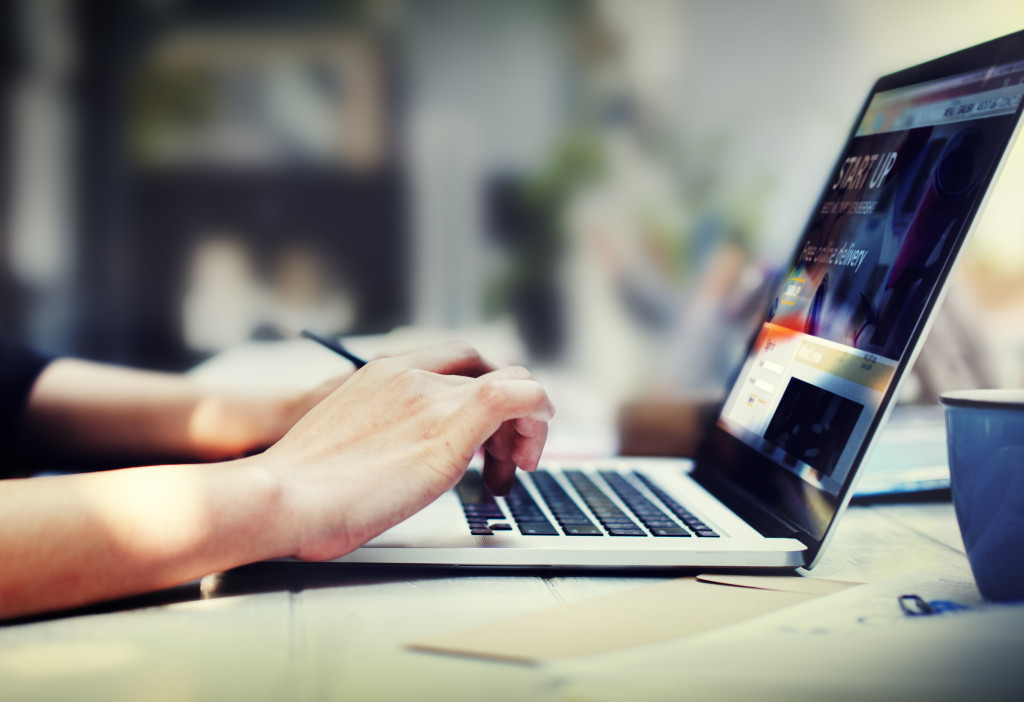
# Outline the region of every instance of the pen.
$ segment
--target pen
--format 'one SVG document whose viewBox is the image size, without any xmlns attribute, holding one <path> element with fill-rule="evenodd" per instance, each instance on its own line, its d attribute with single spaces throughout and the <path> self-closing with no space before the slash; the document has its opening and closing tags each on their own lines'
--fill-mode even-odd
<svg viewBox="0 0 1024 702">
<path fill-rule="evenodd" d="M 367 361 L 349 351 L 338 341 L 334 339 L 322 336 L 304 328 L 301 332 L 301 336 L 314 341 L 349 360 L 357 369 L 361 368 L 367 364 Z"/>
</svg>

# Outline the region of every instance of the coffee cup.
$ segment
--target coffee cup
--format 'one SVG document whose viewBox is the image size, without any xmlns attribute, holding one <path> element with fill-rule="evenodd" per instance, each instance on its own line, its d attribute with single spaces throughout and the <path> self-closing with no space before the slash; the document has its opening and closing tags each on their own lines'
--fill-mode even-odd
<svg viewBox="0 0 1024 702">
<path fill-rule="evenodd" d="M 990 601 L 1024 600 L 1024 390 L 964 390 L 942 393 L 939 401 L 945 408 L 949 464 L 954 508 L 974 578 L 981 594 Z"/>
</svg>

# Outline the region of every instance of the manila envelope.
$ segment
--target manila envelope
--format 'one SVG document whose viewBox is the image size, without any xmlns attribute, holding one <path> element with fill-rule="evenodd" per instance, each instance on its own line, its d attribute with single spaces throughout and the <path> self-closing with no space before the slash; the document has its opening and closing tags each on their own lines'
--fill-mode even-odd
<svg viewBox="0 0 1024 702">
<path fill-rule="evenodd" d="M 681 578 L 540 611 L 506 620 L 413 641 L 406 645 L 411 649 L 526 663 L 596 654 L 675 639 L 727 626 L 857 585 L 853 583 L 792 576 L 700 575 L 694 578 Z"/>
</svg>

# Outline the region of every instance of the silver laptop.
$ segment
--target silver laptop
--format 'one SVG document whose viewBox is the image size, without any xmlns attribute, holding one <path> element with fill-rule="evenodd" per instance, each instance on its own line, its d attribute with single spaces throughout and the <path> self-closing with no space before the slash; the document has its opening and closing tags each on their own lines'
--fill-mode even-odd
<svg viewBox="0 0 1024 702">
<path fill-rule="evenodd" d="M 511 495 L 494 499 L 482 485 L 479 469 L 472 467 L 458 487 L 415 516 L 339 560 L 364 563 L 631 568 L 812 567 L 822 553 L 854 489 L 857 474 L 926 335 L 930 319 L 1021 122 L 1024 87 L 1024 31 L 881 78 L 869 94 L 721 409 L 695 460 L 617 458 L 546 463 L 533 475 L 521 471 Z"/>
</svg>

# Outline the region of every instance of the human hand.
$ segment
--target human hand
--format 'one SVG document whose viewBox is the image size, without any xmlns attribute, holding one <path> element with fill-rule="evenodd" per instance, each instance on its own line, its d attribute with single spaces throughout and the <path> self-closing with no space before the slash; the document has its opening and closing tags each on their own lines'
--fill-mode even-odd
<svg viewBox="0 0 1024 702">
<path fill-rule="evenodd" d="M 508 492 L 516 469 L 535 470 L 547 435 L 547 423 L 555 411 L 547 395 L 524 368 L 514 367 L 496 370 L 467 345 L 447 344 L 369 363 L 301 419 L 279 442 L 259 457 L 276 477 L 282 489 L 277 526 L 291 535 L 287 554 L 314 561 L 337 557 L 357 547 L 426 506 L 459 481 L 475 452 L 482 446 L 485 451 L 484 480 L 494 493 Z"/>
</svg>

